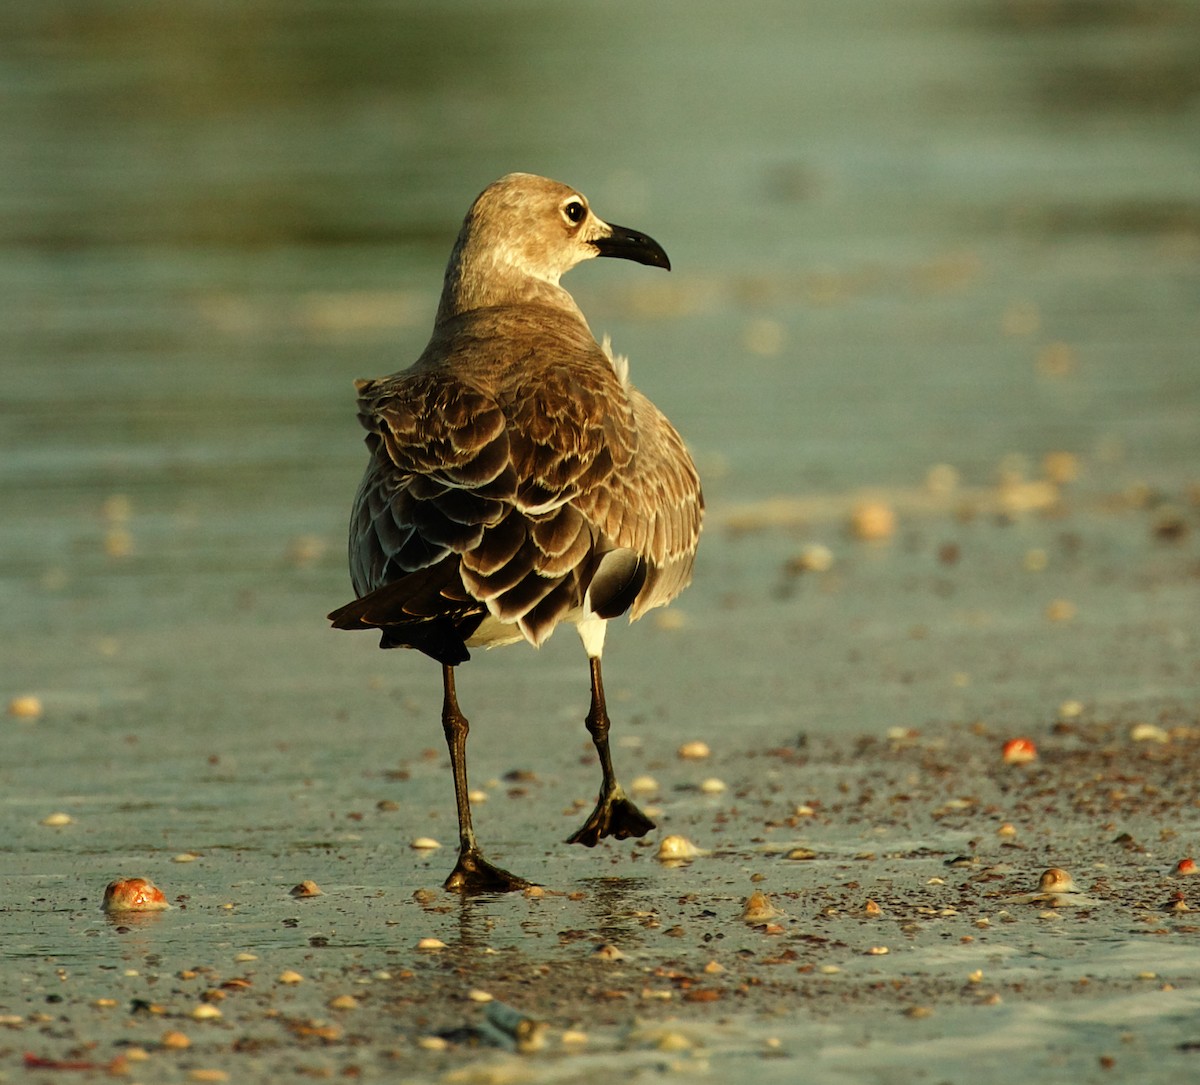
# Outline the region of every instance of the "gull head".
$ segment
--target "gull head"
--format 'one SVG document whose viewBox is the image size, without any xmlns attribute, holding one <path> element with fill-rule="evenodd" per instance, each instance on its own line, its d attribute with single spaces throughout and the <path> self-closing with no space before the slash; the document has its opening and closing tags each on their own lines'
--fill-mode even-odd
<svg viewBox="0 0 1200 1085">
<path fill-rule="evenodd" d="M 599 256 L 615 257 L 670 270 L 670 262 L 661 245 L 643 233 L 606 222 L 594 213 L 584 195 L 567 185 L 532 174 L 512 173 L 491 184 L 477 197 L 463 223 L 448 265 L 440 315 L 451 315 L 471 308 L 517 301 L 547 300 L 559 293 L 568 298 L 558 285 L 561 276 L 581 261 Z"/>
</svg>

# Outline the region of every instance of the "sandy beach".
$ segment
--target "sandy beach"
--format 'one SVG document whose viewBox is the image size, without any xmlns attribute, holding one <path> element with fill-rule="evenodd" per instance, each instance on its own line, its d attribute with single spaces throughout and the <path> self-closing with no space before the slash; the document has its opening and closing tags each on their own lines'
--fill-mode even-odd
<svg viewBox="0 0 1200 1085">
<path fill-rule="evenodd" d="M 697 584 L 683 622 L 643 623 L 616 636 L 618 765 L 661 825 L 648 839 L 586 850 L 561 843 L 589 804 L 596 768 L 580 721 L 583 704 L 573 644 L 490 653 L 464 667 L 461 689 L 476 705 L 472 749 L 480 835 L 499 860 L 545 887 L 539 893 L 465 900 L 440 890 L 452 848 L 413 849 L 418 837 L 453 844 L 453 805 L 437 719 L 437 674 L 414 654 L 376 653 L 363 640 L 254 619 L 192 625 L 228 654 L 207 678 L 152 633 L 136 634 L 106 665 L 131 658 L 151 673 L 140 690 L 95 684 L 91 699 L 46 692 L 42 718 L 6 721 L 10 905 L 5 909 L 4 1032 L 12 1072 L 26 1053 L 60 1068 L 77 1062 L 136 1080 L 270 1080 L 286 1074 L 417 1081 L 598 1080 L 614 1073 L 834 1081 L 971 1073 L 975 1080 L 1096 1078 L 1112 1067 L 1131 1077 L 1185 1076 L 1195 1056 L 1198 952 L 1193 879 L 1175 869 L 1196 850 L 1200 726 L 1180 684 L 1162 695 L 1181 657 L 1172 653 L 1197 602 L 1192 554 L 1145 531 L 1144 513 L 1056 517 L 1055 530 L 1124 541 L 1146 559 L 1102 589 L 1116 615 L 1088 638 L 1096 650 L 1062 661 L 1080 698 L 1047 697 L 1060 675 L 1030 660 L 1071 626 L 1025 604 L 1031 574 L 1015 559 L 1007 583 L 974 576 L 965 556 L 929 579 L 930 555 L 898 543 L 843 542 L 845 570 L 795 572 L 796 563 L 759 563 L 760 600 L 731 606 L 718 585 Z M 838 660 L 759 658 L 745 650 L 751 628 L 787 629 L 786 614 L 838 605 Z M 103 885 L 121 875 L 147 876 L 162 888 L 171 910 L 143 915 L 101 913 Z M 748 531 L 742 526 L 709 537 L 717 562 L 780 546 L 781 528 Z M 971 619 L 942 644 L 920 607 L 945 604 L 943 581 L 961 586 Z M 1133 679 L 1108 664 L 1108 641 L 1135 644 L 1140 698 L 1092 694 Z M 904 615 L 901 651 L 853 610 L 860 589 L 878 614 Z M 857 732 L 820 725 L 826 697 L 874 721 Z M 487 1024 L 496 1004 L 529 1019 L 525 1041 Z M 720 642 L 734 645 L 740 678 L 706 684 L 686 675 L 721 673 Z M 1087 564 L 1055 584 L 1090 613 Z M 1039 876 L 1054 866 L 1074 876 L 1075 892 L 1040 895 Z M 687 863 L 659 859 L 664 840 L 681 836 L 699 852 Z M 1006 764 L 1003 746 L 1016 736 L 1035 743 L 1035 761 Z M 1186 589 L 1137 619 L 1158 578 Z M 992 711 L 934 712 L 952 699 L 994 699 Z M 1147 638 L 1162 636 L 1158 668 L 1146 666 Z M 932 538 L 955 528 L 934 515 L 922 527 Z M 181 674 L 191 674 L 192 696 L 167 695 Z M 971 531 L 1004 539 L 1015 526 L 995 524 Z M 341 684 L 319 673 L 332 656 Z M 291 895 L 308 878 L 321 895 Z M 768 684 L 769 698 L 740 690 Z"/>
</svg>

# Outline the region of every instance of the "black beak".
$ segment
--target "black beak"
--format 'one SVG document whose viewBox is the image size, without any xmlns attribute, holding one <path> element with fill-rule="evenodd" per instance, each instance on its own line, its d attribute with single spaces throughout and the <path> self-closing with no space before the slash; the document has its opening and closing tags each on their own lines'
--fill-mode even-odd
<svg viewBox="0 0 1200 1085">
<path fill-rule="evenodd" d="M 597 251 L 600 256 L 627 259 L 646 265 L 660 267 L 670 271 L 670 261 L 665 251 L 656 241 L 644 234 L 619 226 L 611 225 L 611 236 L 593 239 L 589 242 Z"/>
</svg>

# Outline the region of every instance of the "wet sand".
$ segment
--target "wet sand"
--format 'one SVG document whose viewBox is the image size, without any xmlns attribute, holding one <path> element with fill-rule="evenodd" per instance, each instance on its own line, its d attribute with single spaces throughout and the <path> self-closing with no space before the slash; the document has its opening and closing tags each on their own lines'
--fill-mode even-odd
<svg viewBox="0 0 1200 1085">
<path fill-rule="evenodd" d="M 266 1080 L 295 1075 L 419 1081 L 596 1080 L 618 1074 L 835 1081 L 930 1075 L 938 1080 L 1093 1079 L 1111 1067 L 1138 1079 L 1185 1078 L 1194 1060 L 1200 969 L 1196 889 L 1174 866 L 1197 851 L 1199 742 L 1190 618 L 1200 600 L 1192 544 L 1157 532 L 1154 510 L 1087 492 L 1032 515 L 968 517 L 966 506 L 998 499 L 999 491 L 951 499 L 896 493 L 903 532 L 875 544 L 842 533 L 854 501 L 806 510 L 809 532 L 835 540 L 830 568 L 807 570 L 784 503 L 715 509 L 708 544 L 711 565 L 740 564 L 760 587 L 731 600 L 715 577 L 701 578 L 674 619 L 614 630 L 612 676 L 618 768 L 660 822 L 648 839 L 585 850 L 560 843 L 584 816 L 598 775 L 581 722 L 587 684 L 575 644 L 558 637 L 541 653 L 506 648 L 465 665 L 459 689 L 474 723 L 470 754 L 480 835 L 491 856 L 544 886 L 544 893 L 465 900 L 440 890 L 454 838 L 451 788 L 437 720 L 437 670 L 413 653 L 377 653 L 369 640 L 268 622 L 257 610 L 222 627 L 192 626 L 227 654 L 208 669 L 130 632 L 116 655 L 147 669 L 141 695 L 111 688 L 89 700 L 45 693 L 41 719 L 6 719 L 7 776 L 9 903 L 0 994 L 10 1068 L 25 1055 L 145 1080 Z M 1031 571 L 1025 541 L 1041 530 L 1137 556 L 1100 579 L 1086 561 Z M 104 884 L 123 874 L 151 877 L 173 907 L 144 917 L 100 912 Z M 791 642 L 756 659 L 741 648 L 749 629 L 784 630 L 821 625 L 834 650 Z M 535 1022 L 522 1044 L 486 1023 L 495 1002 Z M 1050 866 L 1073 874 L 1079 894 L 1040 900 L 1037 879 Z M 677 866 L 655 858 L 667 834 L 685 836 L 702 854 Z M 1050 594 L 1076 600 L 1073 617 L 1029 601 L 1049 575 Z M 1005 764 L 1003 745 L 1019 735 L 1036 743 L 1036 761 Z M 867 721 L 854 731 L 821 719 L 826 700 Z M 953 606 L 958 628 L 940 629 L 925 610 Z M 981 576 L 978 567 L 1007 552 L 1005 576 Z M 334 556 L 299 574 L 334 581 Z M 678 755 L 693 740 L 711 748 L 699 761 Z M 1136 684 L 1108 648 L 1125 644 Z M 290 891 L 306 878 L 322 892 L 304 900 Z M 1049 697 L 1065 673 L 1078 697 Z M 417 836 L 441 840 L 436 852 L 411 849 Z M 937 711 L 958 699 L 989 711 Z M 1034 663 L 1058 639 L 1054 667 Z M 105 785 L 78 790 L 101 767 Z"/>
<path fill-rule="evenodd" d="M 483 809 L 507 861 L 546 884 L 545 895 L 463 900 L 435 889 L 445 857 L 418 862 L 405 850 L 396 812 L 342 810 L 328 794 L 319 836 L 301 815 L 290 828 L 255 825 L 254 845 L 194 828 L 195 810 L 154 809 L 163 836 L 193 840 L 195 859 L 174 863 L 166 848 L 113 839 L 129 811 L 75 800 L 75 826 L 41 830 L 42 844 L 21 847 L 16 884 L 32 895 L 6 910 L 5 1044 L 14 1067 L 17 1054 L 104 1066 L 138 1080 L 276 1080 L 285 1076 L 360 1076 L 369 1080 L 583 1081 L 664 1070 L 677 1077 L 856 1080 L 889 1072 L 1001 1081 L 1014 1075 L 1090 1080 L 1108 1064 L 1137 1079 L 1185 1078 L 1194 1059 L 1199 960 L 1192 886 L 1169 870 L 1194 838 L 1200 730 L 1165 720 L 1167 740 L 1131 741 L 1128 722 L 1081 719 L 1046 728 L 1033 766 L 1003 766 L 990 727 L 948 727 L 894 738 L 826 739 L 715 756 L 701 767 L 662 763 L 662 822 L 711 851 L 688 864 L 664 867 L 646 844 L 568 852 L 527 827 L 551 820 L 539 780 L 501 790 Z M 114 869 L 150 871 L 175 904 L 166 914 L 104 917 L 98 911 L 100 882 Z M 487 1028 L 488 995 L 539 1023 L 520 1052 L 511 1036 Z M 1073 871 L 1083 900 L 1023 900 L 1049 864 Z M 708 798 L 692 782 L 703 772 L 720 773 L 729 790 Z M 317 881 L 323 895 L 297 901 L 288 892 L 301 873 Z M 257 813 L 231 797 L 224 818 L 239 825 Z M 744 917 L 748 897 L 765 893 L 767 914 Z M 97 833 L 110 837 L 99 856 L 79 838 Z M 55 879 L 36 872 L 49 866 L 74 872 Z M 198 797 L 223 788 L 199 779 Z M 368 794 L 405 793 L 375 782 Z M 431 771 L 419 761 L 406 784 Z"/>
</svg>

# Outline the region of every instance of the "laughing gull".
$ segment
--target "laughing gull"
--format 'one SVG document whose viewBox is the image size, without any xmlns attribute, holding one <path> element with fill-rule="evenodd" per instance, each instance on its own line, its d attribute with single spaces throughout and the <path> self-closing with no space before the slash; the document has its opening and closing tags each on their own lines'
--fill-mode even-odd
<svg viewBox="0 0 1200 1085">
<path fill-rule="evenodd" d="M 468 648 L 525 641 L 539 647 L 562 620 L 575 623 L 590 663 L 591 705 L 585 720 L 604 773 L 596 808 L 568 842 L 594 846 L 602 837 L 641 837 L 654 827 L 618 784 L 610 756 L 601 660 L 607 620 L 628 612 L 631 621 L 673 599 L 690 581 L 704 505 L 697 472 L 681 438 L 663 414 L 628 381 L 628 362 L 594 339 L 584 316 L 558 279 L 577 263 L 596 256 L 616 257 L 670 270 L 665 250 L 646 235 L 601 221 L 578 191 L 542 177 L 515 172 L 486 187 L 468 212 L 450 257 L 430 342 L 413 366 L 385 378 L 355 382 L 370 459 L 353 505 L 349 543 L 350 571 L 357 599 L 328 615 L 336 629 L 378 629 L 382 648 L 413 647 L 443 665 L 443 722 L 453 773 L 459 828 L 459 855 L 445 887 L 466 892 L 509 891 L 531 884 L 485 860 L 473 833 L 465 760 L 468 721 L 457 705 L 454 668 L 469 658 Z"/>
</svg>

